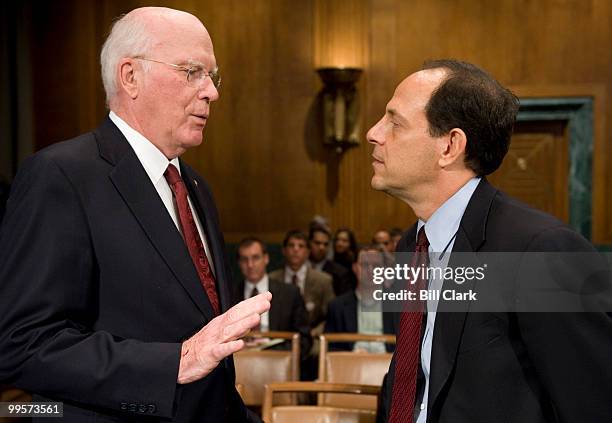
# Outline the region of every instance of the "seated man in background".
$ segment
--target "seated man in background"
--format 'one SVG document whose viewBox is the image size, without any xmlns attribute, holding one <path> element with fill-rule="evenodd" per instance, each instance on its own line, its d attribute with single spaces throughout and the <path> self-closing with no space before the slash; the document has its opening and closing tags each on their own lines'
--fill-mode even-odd
<svg viewBox="0 0 612 423">
<path fill-rule="evenodd" d="M 323 272 L 310 268 L 307 263 L 309 252 L 306 235 L 301 230 L 292 230 L 287 233 L 283 242 L 283 253 L 286 262 L 285 267 L 274 271 L 269 274 L 270 279 L 296 286 L 300 289 L 308 315 L 308 322 L 312 333 L 315 337 L 322 332 L 327 312 L 328 303 L 334 298 L 331 276 Z"/>
<path fill-rule="evenodd" d="M 372 282 L 372 273 L 374 267 L 387 267 L 392 266 L 392 256 L 383 251 L 381 245 L 369 245 L 362 248 L 359 253 L 357 262 L 353 266 L 353 270 L 357 278 L 358 284 L 356 289 L 335 298 L 329 305 L 325 329 L 325 333 L 351 333 L 374 334 L 395 334 L 396 330 L 395 320 L 392 313 L 382 313 L 382 302 L 373 300 L 373 290 L 381 288 Z M 393 351 L 394 345 L 372 342 L 357 342 L 355 343 L 334 343 L 330 345 L 330 350 L 344 350 L 378 352 Z"/>
<path fill-rule="evenodd" d="M 311 335 L 315 338 L 307 360 L 302 363 L 301 380 L 312 380 L 316 378 L 317 373 L 319 346 L 317 337 L 322 333 L 327 313 L 328 304 L 334 297 L 332 278 L 329 274 L 310 268 L 307 262 L 309 252 L 306 235 L 301 230 L 292 230 L 287 233 L 283 242 L 283 253 L 286 262 L 285 267 L 274 271 L 269 274 L 269 279 L 296 286 L 300 289 L 308 315 L 308 319 Z"/>
<path fill-rule="evenodd" d="M 266 272 L 269 261 L 269 257 L 266 246 L 262 241 L 253 237 L 242 239 L 238 246 L 237 255 L 239 265 L 244 278 L 234 288 L 234 304 L 267 291 L 271 292 L 273 297 L 269 311 L 261 315 L 260 327 L 255 329 L 261 332 L 278 331 L 298 332 L 301 336 L 300 345 L 302 357 L 310 351 L 312 343 L 304 302 L 297 287 L 274 280 L 270 280 Z"/>
<path fill-rule="evenodd" d="M 328 259 L 328 255 L 331 238 L 330 232 L 325 228 L 321 226 L 315 226 L 310 229 L 308 238 L 310 250 L 309 265 L 314 269 L 327 273 L 332 276 L 334 293 L 337 296 L 352 290 L 350 273 L 346 268 Z"/>
</svg>

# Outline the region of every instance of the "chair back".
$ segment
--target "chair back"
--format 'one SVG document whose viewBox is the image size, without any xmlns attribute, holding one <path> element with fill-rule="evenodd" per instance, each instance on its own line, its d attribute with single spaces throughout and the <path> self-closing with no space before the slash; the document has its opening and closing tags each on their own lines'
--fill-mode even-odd
<svg viewBox="0 0 612 423">
<path fill-rule="evenodd" d="M 388 371 L 392 355 L 391 353 L 375 353 L 340 351 L 329 351 L 329 342 L 356 342 L 361 341 L 395 343 L 395 335 L 374 335 L 351 333 L 328 333 L 320 336 L 319 381 L 333 383 L 356 384 L 381 386 L 383 378 Z M 377 403 L 375 398 L 361 398 L 351 395 L 323 394 L 318 396 L 318 405 L 355 408 L 370 410 L 376 410 Z"/>
<path fill-rule="evenodd" d="M 295 381 L 299 379 L 300 333 L 282 332 L 251 333 L 252 338 L 266 338 L 291 340 L 291 350 L 285 351 L 277 350 L 245 349 L 233 355 L 236 374 L 236 385 L 240 388 L 239 392 L 246 406 L 262 406 L 264 394 L 264 387 L 267 383 L 276 382 Z M 294 403 L 292 396 L 287 395 L 281 400 L 285 403 Z"/>
<path fill-rule="evenodd" d="M 290 382 L 286 383 L 273 383 L 266 385 L 263 413 L 263 420 L 268 423 L 374 423 L 376 419 L 376 410 L 369 410 L 341 407 L 307 405 L 303 406 L 289 405 L 276 405 L 275 394 L 280 395 L 287 392 L 296 392 L 301 393 L 314 392 L 319 394 L 330 393 L 337 395 L 351 395 L 356 397 L 358 401 L 371 397 L 375 399 L 381 388 L 377 386 L 349 384 L 338 384 L 315 382 Z"/>
</svg>

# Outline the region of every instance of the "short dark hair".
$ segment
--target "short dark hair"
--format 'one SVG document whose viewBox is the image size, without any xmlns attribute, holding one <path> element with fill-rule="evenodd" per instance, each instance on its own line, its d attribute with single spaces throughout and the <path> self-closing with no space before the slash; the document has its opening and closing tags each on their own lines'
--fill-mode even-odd
<svg viewBox="0 0 612 423">
<path fill-rule="evenodd" d="M 330 231 L 325 228 L 321 226 L 315 225 L 310 228 L 308 236 L 308 240 L 311 241 L 314 237 L 315 233 L 320 232 L 320 233 L 324 233 L 329 239 L 331 239 L 331 235 Z"/>
<path fill-rule="evenodd" d="M 250 247 L 252 245 L 257 243 L 261 246 L 262 252 L 264 255 L 268 254 L 267 248 L 264 242 L 258 238 L 256 237 L 246 237 L 240 241 L 236 250 L 236 255 L 237 259 L 240 259 L 240 250 L 244 248 Z"/>
<path fill-rule="evenodd" d="M 439 137 L 446 134 L 453 128 L 460 128 L 465 132 L 467 139 L 465 158 L 465 164 L 479 176 L 489 175 L 499 167 L 508 151 L 513 128 L 519 108 L 519 100 L 512 92 L 504 87 L 487 72 L 473 64 L 451 59 L 426 61 L 423 65 L 422 70 L 442 68 L 448 71 L 447 77 L 433 92 L 425 109 L 430 136 Z"/>
<path fill-rule="evenodd" d="M 301 230 L 297 229 L 294 229 L 287 232 L 283 241 L 283 247 L 286 247 L 290 239 L 299 239 L 304 240 L 308 245 L 308 239 L 305 233 Z"/>
<path fill-rule="evenodd" d="M 391 228 L 389 232 L 392 238 L 393 237 L 400 235 L 399 236 L 403 235 L 403 231 L 401 228 L 395 227 L 393 228 Z"/>
</svg>

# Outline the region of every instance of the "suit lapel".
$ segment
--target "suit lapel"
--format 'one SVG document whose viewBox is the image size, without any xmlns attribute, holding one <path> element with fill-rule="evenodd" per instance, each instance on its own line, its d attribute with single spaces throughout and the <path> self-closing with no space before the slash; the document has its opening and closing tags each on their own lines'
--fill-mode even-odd
<svg viewBox="0 0 612 423">
<path fill-rule="evenodd" d="M 454 302 L 444 302 L 440 301 L 436 316 L 431 356 L 431 361 L 428 409 L 428 415 L 430 415 L 437 399 L 444 386 L 448 381 L 456 362 L 457 354 L 463 333 L 465 321 L 469 310 L 470 303 L 466 301 Z M 448 266 L 451 268 L 477 262 L 477 258 L 475 254 L 485 241 L 486 223 L 493 198 L 497 191 L 483 178 L 470 200 L 461 221 Z M 455 289 L 459 286 L 453 280 L 444 280 L 442 290 Z M 473 288 L 475 280 L 464 282 L 461 286 L 461 291 L 466 291 Z"/>
<path fill-rule="evenodd" d="M 272 302 L 269 312 L 269 326 L 270 330 L 280 330 L 280 319 L 279 310 L 278 306 L 283 304 L 278 301 L 282 298 L 279 292 L 278 287 L 276 282 L 269 279 L 269 290 L 272 294 L 274 300 L 275 297 L 277 300 L 276 302 Z"/>
<path fill-rule="evenodd" d="M 344 307 L 343 310 L 344 318 L 346 327 L 348 332 L 356 333 L 358 330 L 358 320 L 357 299 L 356 294 L 352 293 L 350 300 L 347 305 L 347 307 Z"/>
<path fill-rule="evenodd" d="M 123 135 L 108 117 L 95 132 L 99 147 L 101 156 L 115 166 L 109 175 L 112 182 L 155 248 L 196 305 L 208 320 L 213 318 L 213 311 L 205 291 L 202 287 L 197 273 L 184 242 L 180 234 L 136 155 Z"/>
</svg>

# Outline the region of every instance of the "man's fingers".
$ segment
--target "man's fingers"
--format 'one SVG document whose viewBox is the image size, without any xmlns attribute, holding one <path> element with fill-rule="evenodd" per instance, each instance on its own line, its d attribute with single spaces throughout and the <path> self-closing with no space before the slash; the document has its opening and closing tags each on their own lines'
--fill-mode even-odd
<svg viewBox="0 0 612 423">
<path fill-rule="evenodd" d="M 245 346 L 244 341 L 240 340 L 231 341 L 217 345 L 211 349 L 211 354 L 215 362 L 219 362 L 226 357 L 239 351 Z"/>
<path fill-rule="evenodd" d="M 254 313 L 261 314 L 269 310 L 270 308 L 270 302 L 272 298 L 272 294 L 269 292 L 265 292 L 250 298 L 239 303 L 227 311 L 224 315 L 226 320 L 226 324 L 230 324 L 235 323 Z"/>
<path fill-rule="evenodd" d="M 248 333 L 250 329 L 258 325 L 261 319 L 259 314 L 254 313 L 247 316 L 241 320 L 232 324 L 230 324 L 223 328 L 221 341 L 223 342 L 240 338 L 244 336 Z"/>
</svg>

